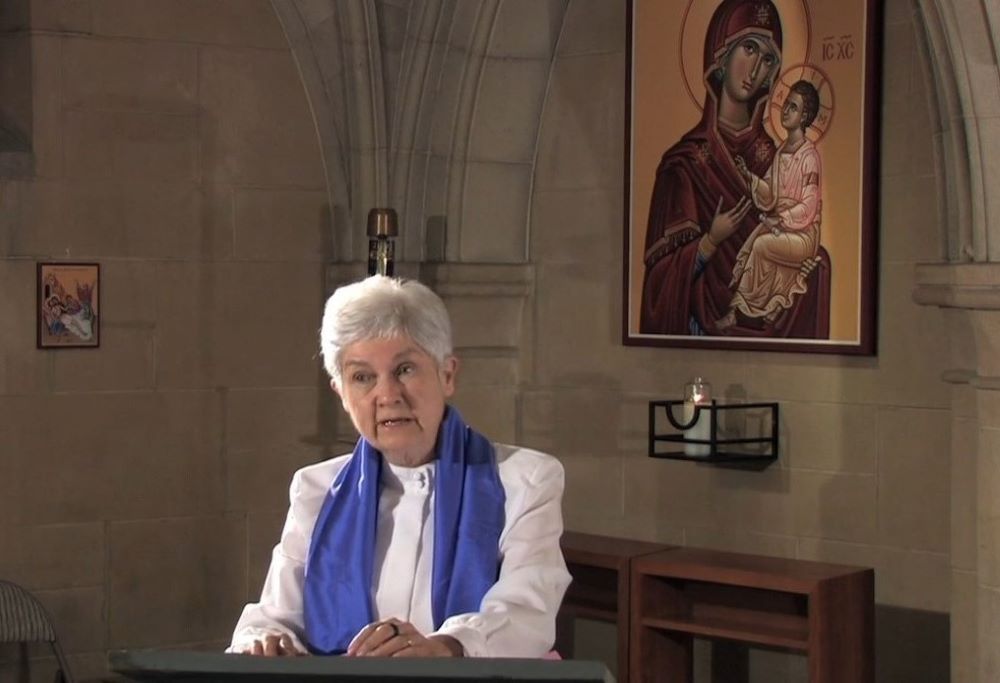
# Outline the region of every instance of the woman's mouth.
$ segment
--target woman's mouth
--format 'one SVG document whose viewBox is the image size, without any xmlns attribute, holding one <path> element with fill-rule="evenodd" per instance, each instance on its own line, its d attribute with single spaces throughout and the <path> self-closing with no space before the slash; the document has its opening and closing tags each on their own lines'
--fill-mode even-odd
<svg viewBox="0 0 1000 683">
<path fill-rule="evenodd" d="M 393 428 L 407 425 L 413 421 L 412 418 L 405 418 L 402 417 L 398 418 L 390 418 L 378 421 L 378 427 Z"/>
</svg>

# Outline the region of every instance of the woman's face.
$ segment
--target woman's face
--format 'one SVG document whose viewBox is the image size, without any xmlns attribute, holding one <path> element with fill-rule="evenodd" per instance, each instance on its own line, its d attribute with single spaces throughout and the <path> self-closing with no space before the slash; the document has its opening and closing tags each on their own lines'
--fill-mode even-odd
<svg viewBox="0 0 1000 683">
<path fill-rule="evenodd" d="M 446 400 L 454 394 L 457 359 L 449 356 L 442 365 L 408 337 L 402 336 L 385 339 L 368 339 L 346 346 L 341 355 L 341 388 L 334 386 L 356 429 L 394 465 L 415 466 L 433 460 L 438 430 L 444 414 Z"/>
<path fill-rule="evenodd" d="M 764 84 L 779 61 L 779 56 L 763 38 L 751 35 L 738 40 L 726 56 L 723 89 L 730 99 L 740 102 L 749 102 Z"/>
</svg>

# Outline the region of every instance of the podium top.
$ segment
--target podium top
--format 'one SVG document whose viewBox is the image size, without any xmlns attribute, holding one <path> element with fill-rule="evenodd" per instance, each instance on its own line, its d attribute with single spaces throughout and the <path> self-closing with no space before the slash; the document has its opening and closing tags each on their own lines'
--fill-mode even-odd
<svg viewBox="0 0 1000 683">
<path fill-rule="evenodd" d="M 525 683 L 614 683 L 614 679 L 603 664 L 593 661 L 524 659 L 431 658 L 280 657 L 270 658 L 210 652 L 139 650 L 111 652 L 109 660 L 113 671 L 134 681 L 162 683 L 168 681 L 191 683 L 287 682 L 306 683 L 363 683 L 381 681 L 402 683 L 411 682 L 445 681 L 451 683 L 472 683 L 480 681 L 515 681 Z"/>
</svg>

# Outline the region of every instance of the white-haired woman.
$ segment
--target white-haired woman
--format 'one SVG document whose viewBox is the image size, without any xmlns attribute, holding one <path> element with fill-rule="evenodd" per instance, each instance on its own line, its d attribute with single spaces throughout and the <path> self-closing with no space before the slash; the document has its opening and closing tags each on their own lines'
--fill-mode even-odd
<svg viewBox="0 0 1000 683">
<path fill-rule="evenodd" d="M 327 302 L 321 332 L 321 350 L 331 384 L 361 436 L 353 453 L 300 469 L 292 479 L 288 518 L 272 559 L 260 601 L 246 606 L 235 629 L 230 651 L 261 655 L 342 654 L 361 656 L 425 656 L 538 657 L 553 644 L 556 613 L 570 578 L 561 554 L 563 469 L 556 459 L 536 451 L 492 443 L 466 425 L 446 400 L 454 394 L 458 362 L 452 353 L 450 318 L 440 298 L 419 282 L 375 276 L 338 289 Z"/>
</svg>

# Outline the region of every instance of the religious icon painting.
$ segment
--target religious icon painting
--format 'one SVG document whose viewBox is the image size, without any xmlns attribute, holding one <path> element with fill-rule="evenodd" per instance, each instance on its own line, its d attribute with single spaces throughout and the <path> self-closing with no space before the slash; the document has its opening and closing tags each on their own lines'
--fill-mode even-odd
<svg viewBox="0 0 1000 683">
<path fill-rule="evenodd" d="M 877 262 L 878 0 L 630 0 L 628 7 L 628 45 L 623 310 L 624 344 L 867 355 L 875 354 Z"/>
<path fill-rule="evenodd" d="M 37 348 L 65 348 L 98 347 L 100 340 L 100 269 L 97 263 L 38 263 L 37 268 Z"/>
</svg>

